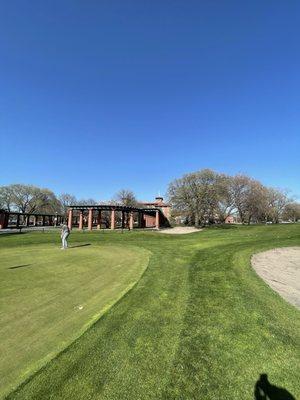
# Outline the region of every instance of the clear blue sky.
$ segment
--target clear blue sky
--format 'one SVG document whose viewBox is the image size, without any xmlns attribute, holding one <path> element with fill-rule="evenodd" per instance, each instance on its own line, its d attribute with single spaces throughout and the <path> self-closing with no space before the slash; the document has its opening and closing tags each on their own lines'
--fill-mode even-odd
<svg viewBox="0 0 300 400">
<path fill-rule="evenodd" d="M 245 1 L 111 0 L 83 0 L 19 1 L 0 1 L 0 184 L 29 183 L 52 189 L 57 193 L 69 192 L 81 197 L 108 199 L 120 188 L 130 188 L 142 199 L 150 199 L 159 192 L 164 193 L 169 182 L 185 173 L 204 168 L 210 168 L 227 173 L 247 173 L 266 184 L 290 189 L 300 198 L 300 1 Z"/>
</svg>

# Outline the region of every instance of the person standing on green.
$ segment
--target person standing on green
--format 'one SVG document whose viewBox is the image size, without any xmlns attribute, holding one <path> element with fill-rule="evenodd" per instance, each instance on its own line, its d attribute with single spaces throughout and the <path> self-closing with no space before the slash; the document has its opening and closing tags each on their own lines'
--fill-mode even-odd
<svg viewBox="0 0 300 400">
<path fill-rule="evenodd" d="M 62 248 L 60 249 L 67 249 L 68 247 L 67 239 L 70 234 L 70 230 L 68 226 L 64 224 L 62 226 L 61 232 Z"/>
</svg>

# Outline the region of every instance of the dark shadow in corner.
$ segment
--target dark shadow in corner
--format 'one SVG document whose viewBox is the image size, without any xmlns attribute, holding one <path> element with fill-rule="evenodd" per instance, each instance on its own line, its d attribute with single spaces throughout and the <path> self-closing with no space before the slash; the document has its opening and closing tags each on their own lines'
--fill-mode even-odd
<svg viewBox="0 0 300 400">
<path fill-rule="evenodd" d="M 290 393 L 285 389 L 271 384 L 268 379 L 268 375 L 266 374 L 261 374 L 260 377 L 256 383 L 254 389 L 254 400 L 296 400 L 296 398 Z"/>
<path fill-rule="evenodd" d="M 75 248 L 88 246 L 92 245 L 89 243 L 88 244 L 84 244 L 72 246 L 69 246 L 69 248 Z"/>
<path fill-rule="evenodd" d="M 16 269 L 30 266 L 32 264 L 24 264 L 26 265 L 22 265 L 10 267 L 7 269 Z"/>
</svg>

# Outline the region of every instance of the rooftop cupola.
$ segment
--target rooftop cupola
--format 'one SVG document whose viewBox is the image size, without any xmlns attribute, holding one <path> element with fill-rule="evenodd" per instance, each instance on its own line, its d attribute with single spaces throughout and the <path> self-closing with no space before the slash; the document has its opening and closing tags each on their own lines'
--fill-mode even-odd
<svg viewBox="0 0 300 400">
<path fill-rule="evenodd" d="M 163 197 L 159 196 L 158 196 L 156 197 L 155 198 L 155 202 L 158 203 L 163 203 Z"/>
</svg>

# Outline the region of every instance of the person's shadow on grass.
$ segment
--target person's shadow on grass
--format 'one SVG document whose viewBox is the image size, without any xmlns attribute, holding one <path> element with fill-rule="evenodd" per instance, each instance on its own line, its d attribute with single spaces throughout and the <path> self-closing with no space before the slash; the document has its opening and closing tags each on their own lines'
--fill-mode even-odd
<svg viewBox="0 0 300 400">
<path fill-rule="evenodd" d="M 92 245 L 89 243 L 87 244 L 83 244 L 77 245 L 69 246 L 69 248 L 73 248 L 84 247 Z"/>
<path fill-rule="evenodd" d="M 254 400 L 296 400 L 294 396 L 285 389 L 271 384 L 268 379 L 268 375 L 266 374 L 261 374 L 259 379 L 258 380 L 255 385 L 254 392 Z"/>
</svg>

